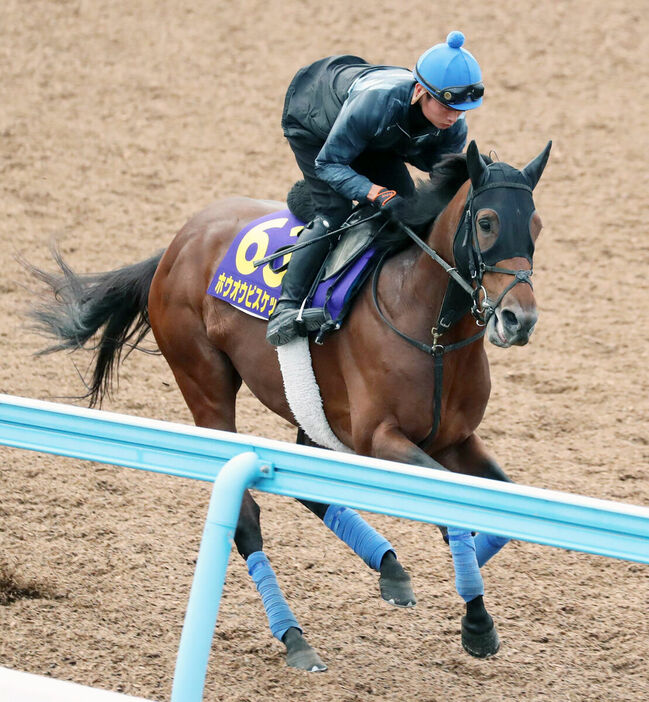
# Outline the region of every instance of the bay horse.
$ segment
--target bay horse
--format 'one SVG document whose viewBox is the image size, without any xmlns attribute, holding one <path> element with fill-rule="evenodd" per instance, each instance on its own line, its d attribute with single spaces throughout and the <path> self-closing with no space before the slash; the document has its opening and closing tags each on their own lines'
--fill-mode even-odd
<svg viewBox="0 0 649 702">
<path fill-rule="evenodd" d="M 312 366 L 319 385 L 326 419 L 338 440 L 358 454 L 501 480 L 509 480 L 476 434 L 490 395 L 490 374 L 482 336 L 500 348 L 527 344 L 538 317 L 531 279 L 534 246 L 542 225 L 531 196 L 548 160 L 551 143 L 522 170 L 482 157 L 473 141 L 465 153 L 447 157 L 410 199 L 399 245 L 385 252 L 371 282 L 365 284 L 342 328 L 319 345 L 310 342 Z M 265 340 L 266 323 L 206 294 L 212 275 L 238 231 L 249 222 L 283 207 L 282 203 L 238 197 L 216 202 L 188 220 L 165 251 L 146 260 L 111 272 L 78 276 L 53 252 L 63 273 L 51 274 L 30 266 L 31 272 L 51 287 L 55 298 L 32 311 L 42 331 L 57 337 L 57 343 L 42 352 L 81 348 L 99 335 L 88 396 L 91 404 L 101 403 L 125 350 L 135 349 L 150 329 L 170 367 L 197 426 L 236 432 L 234 400 L 243 381 L 264 405 L 289 422 L 297 424 L 286 398 L 277 353 Z M 286 645 L 287 664 L 310 672 L 327 668 L 307 641 L 282 595 L 263 548 L 258 504 L 245 492 L 234 542 L 245 561 L 264 601 L 272 633 Z M 498 651 L 499 641 L 492 618 L 485 608 L 479 567 L 505 544 L 505 539 L 448 530 L 441 528 L 454 556 L 458 588 L 467 605 L 462 621 L 462 645 L 472 655 L 486 657 Z M 416 603 L 409 578 L 390 544 L 353 511 L 342 506 L 303 502 L 378 572 L 381 596 L 398 607 Z M 463 560 L 474 571 L 459 573 L 458 564 Z"/>
</svg>

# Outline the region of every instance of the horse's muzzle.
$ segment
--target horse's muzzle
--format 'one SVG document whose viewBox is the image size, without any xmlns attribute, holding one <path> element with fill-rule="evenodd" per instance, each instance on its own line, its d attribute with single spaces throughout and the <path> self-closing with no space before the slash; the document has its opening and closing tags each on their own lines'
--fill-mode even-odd
<svg viewBox="0 0 649 702">
<path fill-rule="evenodd" d="M 515 345 L 521 346 L 527 344 L 537 322 L 538 314 L 535 308 L 524 309 L 516 305 L 512 305 L 496 309 L 487 326 L 488 337 L 490 342 L 497 346 L 505 348 Z"/>
</svg>

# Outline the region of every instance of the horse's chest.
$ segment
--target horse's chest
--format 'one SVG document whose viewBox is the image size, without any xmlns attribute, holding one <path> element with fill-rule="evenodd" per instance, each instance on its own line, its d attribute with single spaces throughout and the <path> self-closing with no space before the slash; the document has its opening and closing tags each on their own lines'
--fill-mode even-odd
<svg viewBox="0 0 649 702">
<path fill-rule="evenodd" d="M 490 380 L 485 356 L 484 362 L 458 363 L 456 367 L 445 372 L 442 378 L 442 393 L 440 433 L 444 432 L 461 434 L 472 433 L 479 425 L 484 415 L 490 394 Z"/>
</svg>

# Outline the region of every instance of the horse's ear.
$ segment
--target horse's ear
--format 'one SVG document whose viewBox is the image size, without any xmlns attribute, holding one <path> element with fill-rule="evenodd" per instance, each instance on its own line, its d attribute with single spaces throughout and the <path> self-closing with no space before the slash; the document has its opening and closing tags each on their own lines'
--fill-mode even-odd
<svg viewBox="0 0 649 702">
<path fill-rule="evenodd" d="M 525 177 L 530 187 L 534 189 L 540 178 L 543 172 L 548 160 L 552 144 L 552 141 L 550 140 L 543 151 L 522 169 L 522 173 Z"/>
<path fill-rule="evenodd" d="M 467 147 L 467 153 L 466 160 L 469 177 L 474 188 L 478 187 L 482 181 L 484 173 L 486 172 L 487 167 L 477 147 L 475 140 L 472 140 Z"/>
</svg>

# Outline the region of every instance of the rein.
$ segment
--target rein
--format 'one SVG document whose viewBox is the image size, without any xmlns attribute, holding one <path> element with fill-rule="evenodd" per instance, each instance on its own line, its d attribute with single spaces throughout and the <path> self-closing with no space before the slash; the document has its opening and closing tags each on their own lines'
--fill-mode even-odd
<svg viewBox="0 0 649 702">
<path fill-rule="evenodd" d="M 449 276 L 472 300 L 470 311 L 478 326 L 482 327 L 475 335 L 454 343 L 443 345 L 438 343 L 439 338 L 452 326 L 454 320 L 446 321 L 443 317 L 443 302 L 436 324 L 432 329 L 433 341 L 432 346 L 417 340 L 396 328 L 382 311 L 378 299 L 378 278 L 389 252 L 383 253 L 373 273 L 372 288 L 373 302 L 380 317 L 387 326 L 400 337 L 419 350 L 434 358 L 433 424 L 430 433 L 417 445 L 424 451 L 431 445 L 439 429 L 441 418 L 443 374 L 443 359 L 445 354 L 466 347 L 484 336 L 487 324 L 506 295 L 514 286 L 523 282 L 532 286 L 531 280 L 532 270 L 514 270 L 486 264 L 483 259 L 478 243 L 472 216 L 473 199 L 479 193 L 490 188 L 518 188 L 531 192 L 531 188 L 519 183 L 504 183 L 500 182 L 483 186 L 469 192 L 464 215 L 461 219 L 456 231 L 457 236 L 463 223 L 466 229 L 466 243 L 471 242 L 471 254 L 469 258 L 469 270 L 474 286 L 462 276 L 458 269 L 447 262 L 407 225 L 400 223 L 402 230 L 431 258 L 442 267 Z M 502 292 L 494 302 L 490 300 L 482 283 L 484 272 L 491 272 L 511 275 L 515 278 Z M 480 292 L 484 293 L 482 303 L 480 299 Z"/>
<path fill-rule="evenodd" d="M 304 248 L 324 239 L 330 239 L 335 235 L 383 215 L 379 211 L 375 213 L 362 219 L 346 223 L 341 227 L 334 230 L 328 230 L 325 234 L 311 239 L 305 242 L 299 242 L 294 245 L 282 247 L 273 253 L 263 258 L 253 261 L 253 267 L 257 268 L 286 255 Z M 289 264 L 286 264 L 274 270 L 275 273 L 281 272 L 287 268 Z"/>
</svg>

